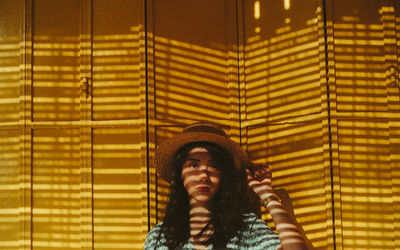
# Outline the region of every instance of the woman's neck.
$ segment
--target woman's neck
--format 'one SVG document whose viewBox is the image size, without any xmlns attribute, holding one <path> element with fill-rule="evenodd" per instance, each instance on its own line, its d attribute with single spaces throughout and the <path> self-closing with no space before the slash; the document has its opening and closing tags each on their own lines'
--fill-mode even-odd
<svg viewBox="0 0 400 250">
<path fill-rule="evenodd" d="M 205 241 L 209 239 L 213 232 L 213 227 L 211 224 L 207 226 L 211 219 L 211 208 L 207 204 L 195 203 L 193 205 L 191 201 L 191 208 L 189 213 L 190 219 L 190 238 L 196 249 L 202 249 L 202 247 L 208 247 L 200 244 L 200 243 Z M 196 237 L 206 226 L 207 228 L 200 237 Z"/>
</svg>

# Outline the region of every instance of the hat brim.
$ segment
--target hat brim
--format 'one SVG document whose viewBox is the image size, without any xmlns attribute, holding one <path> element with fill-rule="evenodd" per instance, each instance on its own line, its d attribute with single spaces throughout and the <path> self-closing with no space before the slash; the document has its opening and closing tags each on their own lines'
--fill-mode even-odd
<svg viewBox="0 0 400 250">
<path fill-rule="evenodd" d="M 181 133 L 163 141 L 156 150 L 154 160 L 154 164 L 159 176 L 168 182 L 170 182 L 172 178 L 173 168 L 174 164 L 173 164 L 179 149 L 188 144 L 194 142 L 206 142 L 213 143 L 221 147 L 231 154 L 234 160 L 239 162 L 239 168 L 246 168 L 249 162 L 247 153 L 241 148 L 239 144 L 235 142 L 224 136 L 212 133 L 202 132 L 184 132 L 186 133 Z"/>
</svg>

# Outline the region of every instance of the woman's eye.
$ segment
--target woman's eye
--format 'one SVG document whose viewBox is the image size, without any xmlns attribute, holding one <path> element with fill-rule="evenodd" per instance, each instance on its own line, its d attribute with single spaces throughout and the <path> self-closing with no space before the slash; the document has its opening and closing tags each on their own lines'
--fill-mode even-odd
<svg viewBox="0 0 400 250">
<path fill-rule="evenodd" d="M 189 163 L 188 166 L 192 168 L 197 168 L 197 164 L 193 163 Z"/>
<path fill-rule="evenodd" d="M 209 161 L 208 164 L 210 167 L 211 168 L 215 168 L 216 170 L 217 166 L 217 163 L 214 161 Z"/>
<path fill-rule="evenodd" d="M 210 164 L 210 166 L 209 164 L 210 168 L 217 169 L 217 165 L 215 164 Z"/>
</svg>

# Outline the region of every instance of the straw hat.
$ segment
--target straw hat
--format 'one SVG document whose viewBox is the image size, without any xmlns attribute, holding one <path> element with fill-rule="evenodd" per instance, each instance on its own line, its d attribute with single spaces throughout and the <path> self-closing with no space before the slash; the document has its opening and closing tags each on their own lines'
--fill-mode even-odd
<svg viewBox="0 0 400 250">
<path fill-rule="evenodd" d="M 170 182 L 172 178 L 173 167 L 173 163 L 180 148 L 192 142 L 208 142 L 213 143 L 223 148 L 233 156 L 235 162 L 240 162 L 240 166 L 244 168 L 249 164 L 248 156 L 246 152 L 241 148 L 239 144 L 231 140 L 220 127 L 214 124 L 206 122 L 198 122 L 190 125 L 184 128 L 182 132 L 170 138 L 163 141 L 156 150 L 154 160 L 154 164 L 159 176 L 168 182 Z"/>
</svg>

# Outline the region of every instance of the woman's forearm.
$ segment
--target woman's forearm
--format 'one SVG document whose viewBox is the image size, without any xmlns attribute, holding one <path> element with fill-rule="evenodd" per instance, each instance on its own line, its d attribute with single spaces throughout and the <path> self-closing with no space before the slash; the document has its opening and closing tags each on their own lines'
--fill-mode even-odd
<svg viewBox="0 0 400 250">
<path fill-rule="evenodd" d="M 274 221 L 281 243 L 281 248 L 285 250 L 289 249 L 292 250 L 303 249 L 301 250 L 308 249 L 302 235 L 290 217 L 288 213 L 284 208 L 281 202 L 276 200 L 271 200 L 273 201 L 269 201 L 266 207 L 268 212 L 270 213 L 273 221 Z"/>
</svg>

